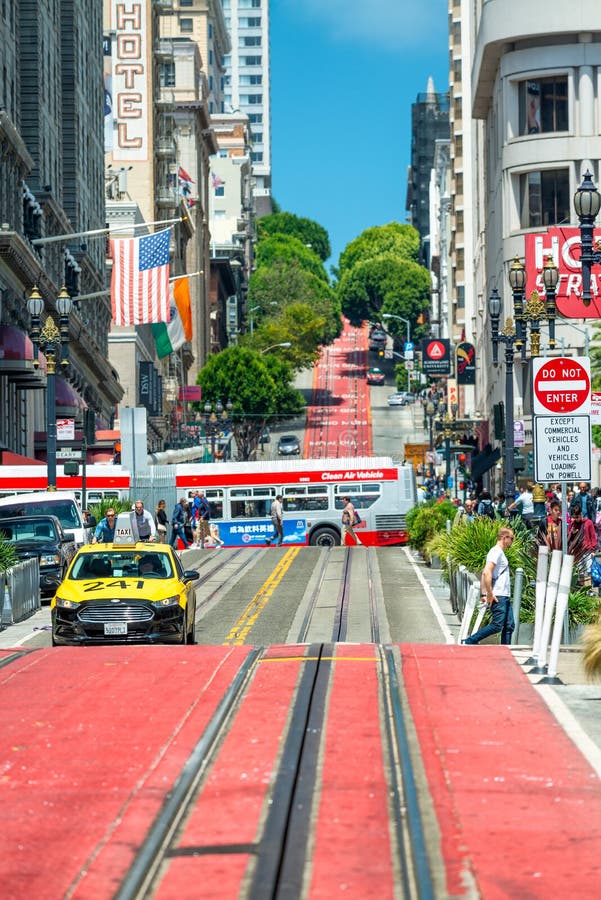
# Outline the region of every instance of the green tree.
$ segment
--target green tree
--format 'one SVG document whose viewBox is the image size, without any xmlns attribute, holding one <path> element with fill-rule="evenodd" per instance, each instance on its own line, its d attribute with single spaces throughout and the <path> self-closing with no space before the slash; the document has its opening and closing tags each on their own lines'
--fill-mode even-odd
<svg viewBox="0 0 601 900">
<path fill-rule="evenodd" d="M 419 234 L 413 226 L 393 222 L 386 225 L 373 227 L 366 230 L 347 246 L 341 255 L 337 274 L 339 279 L 359 262 L 379 256 L 385 253 L 391 253 L 400 257 L 417 262 L 418 258 L 420 242 Z"/>
<path fill-rule="evenodd" d="M 310 219 L 299 217 L 291 213 L 278 211 L 271 215 L 263 217 L 258 220 L 257 227 L 259 241 L 269 236 L 276 234 L 290 235 L 297 238 L 305 246 L 309 246 L 314 253 L 324 262 L 331 254 L 331 248 L 328 233 L 322 226 Z"/>
<path fill-rule="evenodd" d="M 417 326 L 417 318 L 430 304 L 430 278 L 428 270 L 412 261 L 389 252 L 379 256 L 358 262 L 342 276 L 338 289 L 343 312 L 354 326 L 359 326 L 365 321 L 380 321 L 383 312 L 401 316 L 409 320 L 412 336 L 419 334 L 420 330 Z M 402 323 L 389 319 L 390 331 L 400 333 Z"/>
<path fill-rule="evenodd" d="M 234 346 L 210 357 L 198 376 L 197 382 L 202 388 L 203 402 L 215 404 L 219 401 L 225 404 L 229 398 L 232 403 L 233 432 L 239 458 L 246 461 L 255 452 L 261 435 L 266 425 L 278 418 L 298 415 L 304 407 L 302 395 L 291 386 L 293 369 L 285 360 L 262 355 L 246 347 Z"/>
<path fill-rule="evenodd" d="M 273 265 L 276 261 L 293 262 L 327 283 L 328 276 L 321 260 L 311 249 L 307 247 L 296 237 L 283 234 L 274 234 L 263 239 L 258 243 L 256 251 L 256 262 L 257 268 L 267 265 Z"/>
<path fill-rule="evenodd" d="M 289 262 L 278 260 L 271 265 L 263 265 L 252 274 L 249 283 L 247 309 L 260 308 L 254 312 L 254 322 L 260 324 L 263 319 L 277 319 L 288 305 L 305 304 L 324 320 L 323 329 L 317 343 L 329 344 L 341 333 L 342 326 L 340 302 L 337 293 L 321 279 L 301 267 L 296 260 Z"/>
<path fill-rule="evenodd" d="M 306 304 L 298 303 L 286 306 L 277 317 L 264 319 L 254 331 L 253 335 L 244 337 L 244 345 L 259 351 L 266 347 L 289 342 L 291 347 L 278 349 L 278 357 L 285 359 L 293 369 L 299 371 L 313 366 L 319 357 L 321 341 L 325 328 L 325 319 Z"/>
</svg>

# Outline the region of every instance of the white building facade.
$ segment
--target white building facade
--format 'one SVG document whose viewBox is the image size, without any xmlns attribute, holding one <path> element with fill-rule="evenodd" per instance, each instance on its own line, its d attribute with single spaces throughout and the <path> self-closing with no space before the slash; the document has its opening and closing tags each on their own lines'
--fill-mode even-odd
<svg viewBox="0 0 601 900">
<path fill-rule="evenodd" d="M 241 113 L 247 116 L 250 125 L 252 146 L 251 159 L 255 184 L 253 188 L 255 211 L 258 217 L 271 214 L 271 156 L 270 99 L 269 0 L 222 0 L 225 22 L 231 38 L 231 51 L 224 59 L 225 70 L 224 109 L 226 113 Z"/>
<path fill-rule="evenodd" d="M 526 4 L 511 0 L 486 0 L 471 6 L 462 3 L 461 27 L 473 45 L 471 98 L 464 96 L 464 116 L 471 99 L 473 179 L 472 240 L 475 304 L 473 323 L 478 353 L 477 407 L 492 420 L 492 404 L 504 398 L 505 373 L 503 363 L 495 371 L 491 366 L 490 324 L 485 303 L 493 288 L 497 288 L 503 300 L 500 328 L 514 311 L 508 273 L 515 255 L 525 261 L 527 273 L 526 296 L 541 285 L 540 274 L 544 252 L 552 252 L 561 273 L 564 236 L 573 234 L 578 224 L 571 200 L 587 168 L 598 186 L 601 175 L 601 7 L 596 0 L 585 0 L 570 8 L 558 0 L 531 0 Z M 593 326 L 590 319 L 584 326 L 574 323 L 586 312 L 578 300 L 577 278 L 571 284 L 572 296 L 563 308 L 571 313 L 565 318 L 558 316 L 556 329 L 558 353 L 581 355 Z M 526 369 L 516 366 L 514 415 L 528 420 L 530 380 Z M 547 352 L 548 329 L 542 321 L 542 353 Z"/>
</svg>

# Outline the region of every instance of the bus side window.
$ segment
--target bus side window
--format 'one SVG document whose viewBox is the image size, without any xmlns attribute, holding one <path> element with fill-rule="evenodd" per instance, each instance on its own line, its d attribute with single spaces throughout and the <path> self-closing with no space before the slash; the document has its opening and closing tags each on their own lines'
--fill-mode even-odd
<svg viewBox="0 0 601 900">
<path fill-rule="evenodd" d="M 242 500 L 231 500 L 231 512 L 232 518 L 244 518 L 246 515 L 245 506 L 245 502 Z"/>
</svg>

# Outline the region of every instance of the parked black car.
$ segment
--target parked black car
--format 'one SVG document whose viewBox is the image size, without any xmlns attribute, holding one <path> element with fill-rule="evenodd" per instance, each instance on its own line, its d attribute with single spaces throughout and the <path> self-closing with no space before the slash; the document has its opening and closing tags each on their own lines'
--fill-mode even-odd
<svg viewBox="0 0 601 900">
<path fill-rule="evenodd" d="M 53 595 L 63 579 L 69 564 L 76 551 L 75 534 L 64 531 L 58 518 L 52 515 L 5 517 L 0 522 L 0 536 L 13 544 L 20 560 L 38 557 L 40 570 L 40 590 L 42 595 Z"/>
</svg>

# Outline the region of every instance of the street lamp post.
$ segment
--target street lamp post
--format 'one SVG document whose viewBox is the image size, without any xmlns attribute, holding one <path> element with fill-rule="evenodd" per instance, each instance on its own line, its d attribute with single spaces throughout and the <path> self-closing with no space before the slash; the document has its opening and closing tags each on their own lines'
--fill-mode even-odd
<svg viewBox="0 0 601 900">
<path fill-rule="evenodd" d="M 250 332 L 251 336 L 253 335 L 254 331 L 254 318 L 253 313 L 259 310 L 260 310 L 261 307 L 257 305 L 249 309 L 250 328 Z"/>
<path fill-rule="evenodd" d="M 592 180 L 592 173 L 587 170 L 580 185 L 573 198 L 574 206 L 579 222 L 581 241 L 581 255 L 580 259 L 582 270 L 582 301 L 585 306 L 589 306 L 592 300 L 590 291 L 591 275 L 591 269 L 593 265 L 601 265 L 601 241 L 597 241 L 593 250 L 593 233 L 594 223 L 601 206 L 601 197 Z"/>
<path fill-rule="evenodd" d="M 261 350 L 260 353 L 262 355 L 273 349 L 280 348 L 288 348 L 292 346 L 292 342 L 281 342 L 269 346 Z"/>
<path fill-rule="evenodd" d="M 434 448 L 433 425 L 433 421 L 437 411 L 437 405 L 431 400 L 429 400 L 426 405 L 425 410 L 429 420 L 429 434 L 430 470 L 429 475 L 434 477 L 434 465 L 433 458 Z"/>
<path fill-rule="evenodd" d="M 231 416 L 233 405 L 229 398 L 225 406 L 218 400 L 214 408 L 211 403 L 207 402 L 204 407 L 205 421 L 205 436 L 210 437 L 211 441 L 211 462 L 215 462 L 216 456 L 216 439 L 218 434 L 228 430 L 231 422 Z"/>
<path fill-rule="evenodd" d="M 47 444 L 47 490 L 56 491 L 57 424 L 56 419 L 56 369 L 57 361 L 65 368 L 68 364 L 69 318 L 72 306 L 71 298 L 64 285 L 55 302 L 59 316 L 59 328 L 51 316 L 47 317 L 43 327 L 41 327 L 41 318 L 44 308 L 44 301 L 35 285 L 28 299 L 28 307 L 31 318 L 31 338 L 34 350 L 33 364 L 36 369 L 39 365 L 38 349 L 42 350 L 46 359 L 46 422 Z"/>
<path fill-rule="evenodd" d="M 518 340 L 516 328 L 511 318 L 507 318 L 503 331 L 499 332 L 499 322 L 501 311 L 501 299 L 496 288 L 491 293 L 488 303 L 491 322 L 493 357 L 493 365 L 498 367 L 498 346 L 500 342 L 505 344 L 505 459 L 504 463 L 505 479 L 504 491 L 506 503 L 512 503 L 515 496 L 514 435 L 514 405 L 513 386 L 514 346 L 518 347 Z"/>
</svg>

